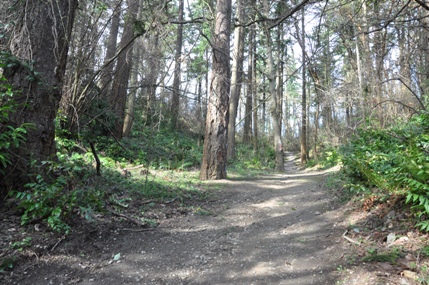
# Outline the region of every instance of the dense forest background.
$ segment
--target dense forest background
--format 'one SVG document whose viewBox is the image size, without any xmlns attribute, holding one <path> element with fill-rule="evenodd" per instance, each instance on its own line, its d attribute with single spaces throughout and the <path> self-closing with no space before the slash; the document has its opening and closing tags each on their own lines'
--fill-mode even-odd
<svg viewBox="0 0 429 285">
<path fill-rule="evenodd" d="M 428 181 L 429 177 L 429 118 L 427 112 L 429 85 L 429 2 L 422 0 L 321 1 L 223 0 L 156 0 L 60 0 L 56 1 L 8 1 L 0 7 L 0 76 L 0 199 L 17 198 L 25 212 L 23 222 L 49 218 L 54 228 L 63 229 L 62 217 L 70 215 L 76 207 L 80 213 L 88 213 L 101 205 L 103 193 L 95 186 L 88 191 L 88 176 L 113 177 L 112 168 L 118 169 L 126 179 L 130 169 L 141 168 L 145 195 L 165 194 L 155 179 L 148 179 L 151 169 L 183 170 L 198 168 L 201 180 L 226 178 L 229 167 L 283 170 L 283 151 L 300 151 L 302 165 L 320 163 L 325 166 L 341 163 L 348 180 L 347 191 L 379 196 L 390 195 L 413 203 L 422 228 L 429 229 L 425 216 L 429 211 Z"/>
</svg>

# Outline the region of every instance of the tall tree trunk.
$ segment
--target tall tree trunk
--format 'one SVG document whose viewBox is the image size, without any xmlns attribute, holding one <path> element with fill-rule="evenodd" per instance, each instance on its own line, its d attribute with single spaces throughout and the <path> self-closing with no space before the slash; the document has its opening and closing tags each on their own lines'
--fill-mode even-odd
<svg viewBox="0 0 429 285">
<path fill-rule="evenodd" d="M 123 136 L 127 138 L 130 134 L 134 121 L 134 113 L 136 96 L 139 89 L 138 84 L 138 80 L 140 61 L 140 49 L 136 46 L 134 46 L 134 52 L 133 69 L 131 73 L 130 83 L 132 88 L 128 94 L 126 102 L 124 118 L 123 131 Z"/>
<path fill-rule="evenodd" d="M 104 63 L 106 63 L 113 58 L 116 53 L 117 49 L 117 41 L 119 29 L 120 22 L 121 8 L 121 4 L 123 0 L 114 0 L 114 9 L 111 18 L 111 23 L 108 37 L 106 47 L 106 54 L 104 59 Z M 103 98 L 107 99 L 109 91 L 110 91 L 109 85 L 113 78 L 113 74 L 114 64 L 111 63 L 107 65 L 101 73 L 100 78 L 101 78 L 100 83 L 100 89 L 102 90 Z"/>
<path fill-rule="evenodd" d="M 236 20 L 239 25 L 235 27 L 234 36 L 234 45 L 231 81 L 231 87 L 229 107 L 228 139 L 227 148 L 227 155 L 228 159 L 234 159 L 235 155 L 235 134 L 236 130 L 235 126 L 237 114 L 238 105 L 240 94 L 242 79 L 242 74 L 244 47 L 244 29 L 242 25 L 244 13 L 242 2 L 242 0 L 237 0 L 236 5 L 237 5 L 236 12 Z"/>
<path fill-rule="evenodd" d="M 274 145 L 276 156 L 276 171 L 284 171 L 284 157 L 283 144 L 281 136 L 281 113 L 279 113 L 278 98 L 278 94 L 276 90 L 276 74 L 274 68 L 274 64 L 272 52 L 272 46 L 273 46 L 271 34 L 269 29 L 265 26 L 266 45 L 267 61 L 267 74 L 269 82 L 270 102 L 270 113 L 272 122 L 273 131 Z M 268 0 L 264 0 L 264 9 L 267 17 L 269 10 Z"/>
<path fill-rule="evenodd" d="M 302 62 L 303 60 L 302 67 L 302 95 L 301 108 L 302 114 L 301 123 L 302 121 L 301 128 L 301 138 L 300 142 L 301 154 L 301 164 L 303 165 L 307 163 L 307 107 L 306 84 L 306 60 L 305 53 L 306 55 L 305 46 L 305 27 L 304 8 L 302 11 L 302 28 L 301 26 L 302 32 L 301 40 L 302 44 Z"/>
<path fill-rule="evenodd" d="M 255 84 L 256 80 L 255 75 L 256 68 L 255 51 L 255 25 L 251 25 L 249 29 L 249 35 L 248 40 L 249 44 L 248 53 L 248 78 L 247 82 L 248 90 L 245 105 L 245 117 L 243 129 L 243 142 L 247 143 L 251 141 L 252 137 L 252 118 L 254 122 L 254 120 L 257 115 L 257 109 L 252 112 L 253 106 L 253 101 L 256 95 L 256 91 Z M 253 139 L 253 143 L 257 136 L 257 121 L 253 123 L 256 128 L 253 128 L 256 133 L 254 131 Z M 256 1 L 253 0 L 249 5 L 254 7 L 256 5 Z M 251 15 L 251 19 L 254 19 L 255 15 Z M 258 106 L 256 101 L 254 106 Z"/>
<path fill-rule="evenodd" d="M 276 69 L 276 83 L 277 101 L 276 108 L 277 108 L 276 112 L 280 116 L 279 120 L 280 130 L 282 129 L 282 124 L 283 102 L 283 84 L 284 62 L 285 64 L 284 55 L 285 55 L 284 50 L 285 48 L 283 42 L 283 31 L 281 27 L 279 27 L 277 31 L 278 59 L 279 59 L 277 68 Z"/>
<path fill-rule="evenodd" d="M 252 137 L 252 118 L 253 98 L 254 92 L 252 74 L 252 64 L 253 60 L 252 59 L 253 55 L 250 51 L 249 53 L 248 70 L 248 85 L 245 104 L 245 108 L 243 132 L 243 141 L 244 143 L 248 143 L 251 141 Z"/>
<path fill-rule="evenodd" d="M 256 55 L 255 32 L 255 27 L 256 26 L 252 25 L 251 30 L 252 35 L 251 38 L 251 43 L 250 48 L 253 50 L 250 52 L 252 55 L 252 59 L 250 63 L 251 67 L 251 72 L 249 69 L 249 76 L 251 73 L 251 78 L 249 78 L 250 85 L 252 89 L 253 103 L 253 134 L 252 138 L 253 146 L 253 152 L 256 154 L 258 150 L 259 140 L 259 130 L 258 123 L 259 125 L 258 108 L 258 94 L 257 90 L 258 90 L 256 82 L 257 82 L 256 63 Z M 256 1 L 255 0 L 251 1 L 254 6 L 256 5 Z"/>
<path fill-rule="evenodd" d="M 127 97 L 128 85 L 133 59 L 133 51 L 132 44 L 128 44 L 134 39 L 133 22 L 136 17 L 138 6 L 138 2 L 131 0 L 127 1 L 128 6 L 125 19 L 126 19 L 124 30 L 120 44 L 121 49 L 127 46 L 119 56 L 118 55 L 115 76 L 112 85 L 112 91 L 109 99 L 110 107 L 113 111 L 116 117 L 113 133 L 117 139 L 121 139 L 123 134 L 123 127 L 125 115 L 125 106 Z"/>
<path fill-rule="evenodd" d="M 8 1 L 2 4 L 15 9 L 14 13 L 4 15 L 0 15 L 0 23 L 14 23 L 13 32 L 10 36 L 10 42 L 4 45 L 0 42 L 1 46 L 8 46 L 11 50 L 7 50 L 15 59 L 6 66 L 3 72 L 7 80 L 13 87 L 14 91 L 12 99 L 19 105 L 19 109 L 10 114 L 9 121 L 14 128 L 26 123 L 33 123 L 35 128 L 28 131 L 25 145 L 14 151 L 14 156 L 11 157 L 12 166 L 6 168 L 4 172 L 0 172 L 0 197 L 7 193 L 10 189 L 18 189 L 31 179 L 31 175 L 36 171 L 45 176 L 43 169 L 30 169 L 30 165 L 35 161 L 38 167 L 42 161 L 55 159 L 56 155 L 54 120 L 58 111 L 67 59 L 68 47 L 78 0 L 57 0 L 54 5 L 49 1 Z M 7 36 L 0 41 L 7 40 Z"/>
<path fill-rule="evenodd" d="M 146 124 L 151 124 L 155 122 L 157 118 L 154 118 L 156 111 L 156 98 L 157 82 L 159 74 L 160 65 L 159 58 L 162 51 L 159 50 L 159 44 L 160 36 L 158 31 L 154 31 L 147 40 L 148 41 L 146 50 L 145 51 L 145 55 L 147 56 L 148 66 L 146 77 L 147 83 L 146 94 L 147 98 L 146 119 Z"/>
<path fill-rule="evenodd" d="M 230 84 L 229 75 L 230 71 L 229 60 L 229 47 L 231 24 L 231 0 L 217 0 L 215 26 L 213 44 L 213 66 L 211 83 L 210 88 L 210 95 L 208 101 L 204 147 L 200 176 L 200 180 L 221 179 L 226 178 L 227 150 L 228 114 Z"/>
<path fill-rule="evenodd" d="M 177 128 L 178 124 L 180 97 L 181 68 L 182 45 L 183 43 L 183 24 L 179 24 L 177 30 L 177 34 L 175 52 L 175 66 L 173 82 L 173 86 L 171 108 L 171 125 L 173 129 Z M 179 22 L 183 21 L 184 0 L 179 0 L 178 17 Z"/>
<path fill-rule="evenodd" d="M 429 99 L 429 36 L 428 32 L 429 28 L 429 11 L 423 9 L 421 18 L 422 26 L 420 31 L 421 35 L 421 39 L 420 46 L 421 53 L 420 58 L 422 59 L 420 65 L 421 63 L 421 73 L 419 77 L 419 86 L 421 94 L 423 98 L 419 98 L 427 105 L 429 102 L 428 97 Z M 425 107 L 427 106 L 422 106 Z"/>
</svg>

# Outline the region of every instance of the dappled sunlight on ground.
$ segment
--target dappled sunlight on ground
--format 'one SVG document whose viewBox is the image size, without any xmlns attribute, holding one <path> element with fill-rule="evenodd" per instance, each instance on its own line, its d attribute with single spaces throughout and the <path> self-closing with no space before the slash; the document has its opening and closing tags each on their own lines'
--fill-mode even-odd
<svg viewBox="0 0 429 285">
<path fill-rule="evenodd" d="M 340 278 L 337 268 L 342 263 L 343 249 L 340 245 L 343 229 L 338 226 L 341 214 L 334 206 L 331 199 L 321 187 L 324 172 L 319 173 L 298 171 L 293 161 L 289 159 L 286 172 L 245 180 L 238 179 L 218 181 L 222 188 L 216 191 L 218 200 L 202 205 L 205 211 L 197 211 L 162 221 L 156 229 L 148 231 L 123 228 L 111 229 L 110 234 L 102 237 L 92 236 L 97 245 L 93 256 L 86 256 L 86 244 L 82 242 L 82 255 L 71 258 L 59 268 L 55 266 L 55 258 L 47 258 L 38 263 L 38 267 L 52 267 L 52 275 L 38 278 L 34 272 L 20 280 L 15 284 L 89 284 L 93 285 L 136 284 L 286 284 L 294 285 L 309 284 L 335 284 Z M 58 276 L 65 274 L 76 278 L 62 279 Z"/>
</svg>

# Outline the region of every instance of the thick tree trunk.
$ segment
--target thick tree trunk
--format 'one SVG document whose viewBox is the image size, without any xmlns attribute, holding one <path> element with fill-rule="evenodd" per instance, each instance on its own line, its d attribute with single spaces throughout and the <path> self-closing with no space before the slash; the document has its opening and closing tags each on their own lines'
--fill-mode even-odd
<svg viewBox="0 0 429 285">
<path fill-rule="evenodd" d="M 28 132 L 26 141 L 12 156 L 12 166 L 3 171 L 5 175 L 0 174 L 0 196 L 4 196 L 8 190 L 18 188 L 31 179 L 31 175 L 36 171 L 43 175 L 44 171 L 40 168 L 30 169 L 30 164 L 39 166 L 42 161 L 55 159 L 56 155 L 54 120 L 56 116 L 62 94 L 62 87 L 67 59 L 68 47 L 78 0 L 57 0 L 54 6 L 50 1 L 5 1 L 19 13 L 1 15 L 1 23 L 15 23 L 13 32 L 7 45 L 11 49 L 6 51 L 17 59 L 3 71 L 5 76 L 14 89 L 14 95 L 12 99 L 20 105 L 16 112 L 10 114 L 10 122 L 12 126 L 17 127 L 24 123 L 33 123 L 35 127 Z M 18 17 L 11 19 L 8 15 L 17 15 Z"/>
<path fill-rule="evenodd" d="M 229 51 L 231 11 L 231 0 L 217 0 L 214 37 L 213 42 L 213 68 L 207 114 L 204 146 L 201 170 L 200 175 L 200 180 L 222 179 L 226 178 L 227 152 L 228 111 L 229 103 L 230 80 Z"/>
</svg>

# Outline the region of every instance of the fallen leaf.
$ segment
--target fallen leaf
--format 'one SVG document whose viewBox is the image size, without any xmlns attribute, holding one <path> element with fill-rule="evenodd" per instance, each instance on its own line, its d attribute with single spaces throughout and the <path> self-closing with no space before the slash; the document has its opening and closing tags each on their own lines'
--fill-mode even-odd
<svg viewBox="0 0 429 285">
<path fill-rule="evenodd" d="M 406 270 L 405 270 L 400 274 L 403 276 L 409 279 L 416 280 L 419 278 L 418 274 L 412 271 Z"/>
</svg>

